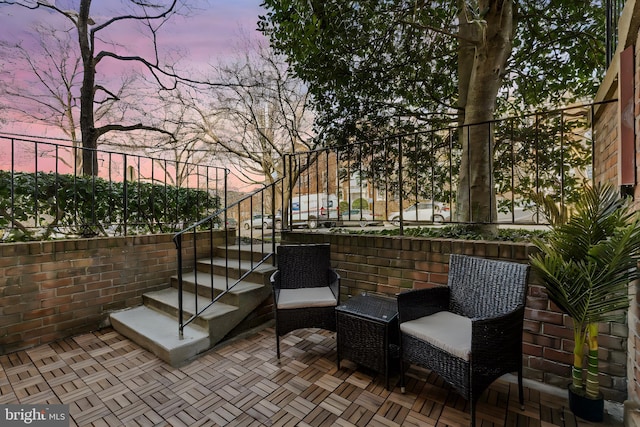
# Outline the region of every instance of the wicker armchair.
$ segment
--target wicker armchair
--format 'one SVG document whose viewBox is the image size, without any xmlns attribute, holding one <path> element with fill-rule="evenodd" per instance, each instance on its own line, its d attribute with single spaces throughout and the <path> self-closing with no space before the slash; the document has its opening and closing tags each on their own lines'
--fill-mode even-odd
<svg viewBox="0 0 640 427">
<path fill-rule="evenodd" d="M 278 269 L 270 278 L 273 287 L 275 312 L 277 355 L 280 359 L 280 337 L 294 330 L 309 327 L 321 328 L 327 330 L 336 331 L 336 321 L 335 308 L 339 303 L 339 288 L 340 276 L 330 267 L 330 244 L 314 244 L 310 245 L 280 245 L 277 249 L 277 257 Z"/>
<path fill-rule="evenodd" d="M 520 403 L 524 405 L 522 379 L 522 333 L 529 265 L 485 259 L 460 255 L 451 255 L 447 287 L 409 291 L 398 296 L 398 307 L 401 336 L 402 364 L 407 362 L 427 368 L 438 374 L 470 402 L 472 426 L 475 426 L 476 403 L 481 394 L 492 382 L 503 374 L 517 371 Z M 404 393 L 404 369 L 402 369 L 401 386 Z"/>
</svg>

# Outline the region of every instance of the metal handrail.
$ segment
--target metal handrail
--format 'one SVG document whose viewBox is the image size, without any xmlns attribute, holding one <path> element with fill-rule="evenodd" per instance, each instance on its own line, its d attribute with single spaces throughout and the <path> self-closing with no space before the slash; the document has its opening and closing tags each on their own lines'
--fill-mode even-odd
<svg viewBox="0 0 640 427">
<path fill-rule="evenodd" d="M 269 260 L 275 265 L 276 232 L 275 197 L 276 188 L 283 180 L 279 180 L 245 196 L 175 234 L 173 239 L 177 252 L 178 310 L 179 336 L 184 338 L 184 328 L 191 323 L 201 314 L 230 292 L 253 272 Z M 232 229 L 227 226 L 229 213 L 245 204 L 249 203 L 252 216 L 248 221 L 253 221 L 253 201 L 257 198 L 264 202 L 265 195 L 271 195 L 270 209 L 264 210 L 265 203 L 261 204 L 260 215 L 270 212 L 272 224 L 270 231 L 271 249 L 265 253 L 263 242 L 266 236 L 264 227 L 260 227 L 260 235 L 254 235 L 253 225 L 249 229 L 249 237 L 251 245 L 251 254 L 249 266 L 245 272 L 241 274 L 230 284 L 230 265 L 229 252 L 232 245 L 229 239 L 229 234 Z M 210 295 L 205 305 L 199 308 L 198 279 L 198 271 L 197 264 L 204 259 L 199 253 L 197 242 L 198 231 L 206 228 L 209 232 L 209 243 L 208 254 L 210 269 L 210 281 L 209 285 Z M 224 288 L 216 295 L 214 268 L 215 248 L 213 244 L 213 231 L 220 222 L 221 215 L 223 219 L 224 239 L 224 281 Z M 189 318 L 185 318 L 184 299 L 184 279 L 183 274 L 186 269 L 194 270 L 194 312 Z M 192 262 L 190 266 L 185 265 L 183 253 L 185 249 L 183 238 L 188 234 L 192 234 Z M 254 261 L 253 250 L 254 238 L 259 238 L 262 258 Z M 238 242 L 238 271 L 242 272 L 241 241 L 241 236 Z"/>
</svg>

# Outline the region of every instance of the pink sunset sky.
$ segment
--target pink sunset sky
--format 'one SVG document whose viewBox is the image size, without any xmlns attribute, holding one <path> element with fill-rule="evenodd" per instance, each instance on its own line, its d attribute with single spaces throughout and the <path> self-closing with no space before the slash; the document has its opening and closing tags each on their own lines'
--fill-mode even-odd
<svg viewBox="0 0 640 427">
<path fill-rule="evenodd" d="M 168 53 L 174 57 L 180 57 L 178 65 L 179 69 L 197 72 L 208 68 L 208 64 L 216 64 L 234 56 L 242 33 L 262 37 L 256 30 L 258 17 L 265 12 L 260 6 L 261 0 L 185 0 L 191 9 L 184 14 L 174 15 L 162 28 L 158 34 L 158 45 L 161 56 Z M 69 28 L 71 24 L 68 19 L 57 13 L 42 8 L 32 10 L 16 5 L 0 4 L 0 43 L 16 44 L 21 43 L 27 46 L 33 42 L 33 26 L 43 23 L 60 28 Z M 138 55 L 153 58 L 152 41 L 129 21 L 110 26 L 98 34 L 105 40 L 118 44 L 117 52 L 124 55 Z M 5 123 L 0 122 L 0 132 L 14 134 L 64 138 L 64 134 L 58 128 L 39 124 L 27 123 L 5 114 Z M 126 0 L 93 0 L 91 8 L 91 16 L 98 25 L 113 17 L 127 14 L 123 8 L 130 1 Z M 122 70 L 122 63 L 112 68 L 113 62 L 105 61 L 98 70 L 98 80 L 105 75 L 117 80 Z M 79 0 L 48 0 L 61 9 L 77 11 L 79 7 Z M 28 71 L 17 69 L 0 77 L 20 81 L 20 76 Z M 0 154 L 0 164 L 4 164 L 6 159 Z M 24 3 L 35 4 L 34 0 L 24 0 Z M 108 50 L 115 50 L 110 45 Z M 2 144 L 8 140 L 3 139 Z"/>
<path fill-rule="evenodd" d="M 233 45 L 240 27 L 248 31 L 256 31 L 258 15 L 265 12 L 260 6 L 261 0 L 190 0 L 186 2 L 192 8 L 187 16 L 174 16 L 161 31 L 159 43 L 163 48 L 188 49 L 191 61 L 206 61 L 213 57 L 223 56 L 233 53 Z M 39 22 L 64 22 L 64 18 L 43 9 L 31 10 L 15 5 L 0 5 L 0 39 L 8 42 L 29 39 L 31 31 L 31 26 Z M 122 5 L 127 0 L 96 0 L 91 7 L 92 15 L 98 24 L 102 22 L 101 17 L 110 17 L 122 13 Z M 129 46 L 134 46 L 143 42 L 139 34 L 126 23 L 118 27 L 119 34 L 107 33 L 116 40 L 125 42 Z M 63 10 L 78 10 L 78 0 L 50 0 Z M 112 10 L 118 10 L 113 14 Z"/>
<path fill-rule="evenodd" d="M 208 68 L 208 64 L 223 62 L 234 55 L 242 33 L 258 37 L 263 37 L 256 31 L 258 18 L 265 11 L 260 6 L 261 0 L 187 0 L 190 10 L 174 16 L 164 24 L 158 34 L 158 43 L 161 59 L 165 54 L 178 59 L 178 69 L 196 72 Z M 70 28 L 70 22 L 59 14 L 42 8 L 32 10 L 16 5 L 0 4 L 0 43 L 29 45 L 34 43 L 34 26 L 43 23 L 60 28 Z M 100 37 L 121 47 L 108 46 L 108 50 L 115 50 L 122 55 L 139 55 L 152 60 L 153 54 L 153 46 L 149 37 L 131 24 L 132 21 L 122 21 L 98 33 Z M 98 25 L 112 17 L 126 14 L 123 4 L 127 4 L 129 0 L 94 0 L 91 7 L 91 15 Z M 98 73 L 116 76 L 122 72 L 122 63 L 117 64 L 117 68 L 110 69 L 113 61 L 108 60 L 98 68 Z M 79 10 L 79 0 L 49 0 L 62 10 Z M 25 125 L 8 123 L 0 129 L 9 132 L 33 134 L 20 129 Z M 18 78 L 24 70 L 17 69 L 11 72 L 11 78 Z M 54 129 L 47 132 L 50 136 L 56 136 Z M 35 1 L 25 0 L 24 3 L 35 3 Z M 33 124 L 27 127 L 33 130 Z"/>
</svg>

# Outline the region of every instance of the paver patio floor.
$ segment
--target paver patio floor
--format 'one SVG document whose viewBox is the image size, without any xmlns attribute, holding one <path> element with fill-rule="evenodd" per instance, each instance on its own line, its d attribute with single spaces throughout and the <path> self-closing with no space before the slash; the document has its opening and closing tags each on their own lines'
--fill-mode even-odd
<svg viewBox="0 0 640 427">
<path fill-rule="evenodd" d="M 0 357 L 0 404 L 70 404 L 71 425 L 87 426 L 377 426 L 469 426 L 468 403 L 446 385 L 437 375 L 414 367 L 408 371 L 407 394 L 401 394 L 399 386 L 388 392 L 384 386 L 384 376 L 362 369 L 344 360 L 339 370 L 335 365 L 335 334 L 324 331 L 305 329 L 291 333 L 282 340 L 282 360 L 277 363 L 273 328 L 267 328 L 217 347 L 180 368 L 174 368 L 109 328 Z M 569 411 L 564 397 L 535 388 L 525 387 L 525 411 L 520 410 L 516 384 L 498 379 L 482 397 L 478 407 L 477 426 L 587 426 L 592 424 L 576 419 Z"/>
</svg>

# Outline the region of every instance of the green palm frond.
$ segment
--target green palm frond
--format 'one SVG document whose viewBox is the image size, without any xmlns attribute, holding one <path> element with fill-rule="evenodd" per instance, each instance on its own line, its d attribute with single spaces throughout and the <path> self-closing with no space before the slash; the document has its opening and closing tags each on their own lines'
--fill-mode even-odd
<svg viewBox="0 0 640 427">
<path fill-rule="evenodd" d="M 557 226 L 566 223 L 568 219 L 568 209 L 563 205 L 558 205 L 551 195 L 545 195 L 542 193 L 531 192 L 530 196 L 533 202 L 537 205 L 542 216 L 553 226 Z"/>
<path fill-rule="evenodd" d="M 534 243 L 540 248 L 540 252 L 531 258 L 532 266 L 539 271 L 551 299 L 560 307 L 576 320 L 599 322 L 610 318 L 609 313 L 628 307 L 627 285 L 629 281 L 640 277 L 636 267 L 640 253 L 640 224 L 632 218 L 633 213 L 627 200 L 619 197 L 614 188 L 610 186 L 598 186 L 593 188 L 587 188 L 577 203 L 575 211 L 567 223 L 554 227 L 546 242 L 535 239 Z"/>
<path fill-rule="evenodd" d="M 585 334 L 590 324 L 624 319 L 630 300 L 628 289 L 629 282 L 640 279 L 638 264 L 640 257 L 640 221 L 627 199 L 620 197 L 614 187 L 607 185 L 586 188 L 568 221 L 552 225 L 552 230 L 545 241 L 538 239 L 533 242 L 541 251 L 531 256 L 531 266 L 538 272 L 550 299 L 574 320 L 574 336 Z M 580 347 L 585 343 L 576 341 L 576 354 L 582 354 Z M 574 385 L 581 380 L 574 375 Z"/>
</svg>

